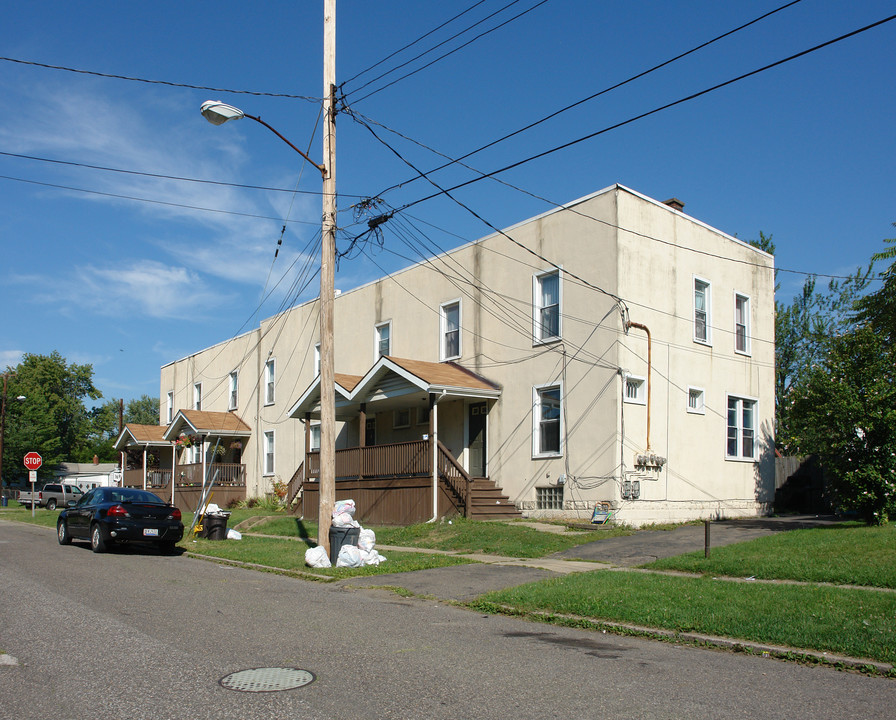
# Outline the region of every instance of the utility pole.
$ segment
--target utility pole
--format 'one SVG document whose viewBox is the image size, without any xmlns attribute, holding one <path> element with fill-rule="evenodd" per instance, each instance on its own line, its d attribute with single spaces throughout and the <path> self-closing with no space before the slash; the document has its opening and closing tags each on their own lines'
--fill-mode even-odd
<svg viewBox="0 0 896 720">
<path fill-rule="evenodd" d="M 320 401 L 321 423 L 319 494 L 318 543 L 329 553 L 329 533 L 335 497 L 335 382 L 334 341 L 335 244 L 336 216 L 335 154 L 336 34 L 336 0 L 324 0 L 324 46 L 323 69 L 324 126 L 323 131 L 323 163 L 327 170 L 323 178 L 323 197 L 320 296 L 321 311 L 320 316 Z"/>
</svg>

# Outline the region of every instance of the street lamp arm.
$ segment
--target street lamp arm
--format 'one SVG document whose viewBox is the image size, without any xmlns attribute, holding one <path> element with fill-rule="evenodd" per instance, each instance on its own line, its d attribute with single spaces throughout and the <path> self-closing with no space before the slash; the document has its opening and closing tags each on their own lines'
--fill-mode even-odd
<svg viewBox="0 0 896 720">
<path fill-rule="evenodd" d="M 251 119 L 266 127 L 297 152 L 308 162 L 318 168 L 323 178 L 327 177 L 327 170 L 324 165 L 316 163 L 304 152 L 297 147 L 273 127 L 264 121 L 259 117 L 244 113 L 244 117 Z"/>
</svg>

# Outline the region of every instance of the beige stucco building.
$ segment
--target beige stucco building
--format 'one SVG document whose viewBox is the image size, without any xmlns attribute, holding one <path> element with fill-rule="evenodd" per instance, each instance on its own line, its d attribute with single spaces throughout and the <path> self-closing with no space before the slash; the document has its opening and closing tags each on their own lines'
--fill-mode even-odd
<svg viewBox="0 0 896 720">
<path fill-rule="evenodd" d="M 617 185 L 338 296 L 335 301 L 338 449 L 412 443 L 434 434 L 470 477 L 489 477 L 524 515 L 590 518 L 596 503 L 609 502 L 617 521 L 634 524 L 759 514 L 769 509 L 774 490 L 774 265 L 772 256 L 684 214 L 678 201 L 658 202 Z M 305 446 L 316 442 L 318 305 L 316 300 L 293 307 L 244 334 L 161 368 L 161 425 L 167 425 L 183 410 L 231 412 L 249 429 L 237 442 L 200 438 L 195 461 L 215 443 L 226 445 L 227 460 L 244 464 L 248 496 L 260 495 L 309 471 Z"/>
</svg>

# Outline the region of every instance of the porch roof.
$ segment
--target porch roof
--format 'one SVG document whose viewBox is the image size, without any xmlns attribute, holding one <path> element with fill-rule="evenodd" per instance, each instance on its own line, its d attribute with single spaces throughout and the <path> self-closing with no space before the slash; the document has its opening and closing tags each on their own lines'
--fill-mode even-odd
<svg viewBox="0 0 896 720">
<path fill-rule="evenodd" d="M 119 451 L 131 446 L 167 446 L 171 444 L 164 436 L 168 426 L 148 425 L 129 423 L 124 428 L 115 443 L 114 448 Z"/>
<path fill-rule="evenodd" d="M 340 420 L 348 420 L 358 415 L 361 403 L 376 405 L 379 410 L 405 406 L 425 399 L 431 393 L 443 396 L 483 399 L 498 398 L 501 393 L 500 386 L 453 362 L 438 363 L 383 355 L 363 377 L 336 374 L 336 417 Z M 289 411 L 287 416 L 302 419 L 306 413 L 317 419 L 320 415 L 320 379 L 319 375 Z"/>
<path fill-rule="evenodd" d="M 251 437 L 251 428 L 233 412 L 223 412 L 188 410 L 179 410 L 163 435 L 165 439 L 171 441 L 176 440 L 180 433 L 188 431 L 193 434 L 222 437 Z"/>
</svg>

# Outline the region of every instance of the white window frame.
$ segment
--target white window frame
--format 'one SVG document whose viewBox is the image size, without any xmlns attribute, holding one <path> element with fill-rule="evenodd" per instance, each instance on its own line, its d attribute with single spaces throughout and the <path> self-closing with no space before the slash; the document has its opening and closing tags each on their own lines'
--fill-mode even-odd
<svg viewBox="0 0 896 720">
<path fill-rule="evenodd" d="M 202 464 L 204 445 L 204 439 L 200 438 L 197 438 L 196 442 L 194 442 L 190 449 L 190 458 L 192 464 Z"/>
<path fill-rule="evenodd" d="M 274 358 L 270 358 L 265 362 L 264 379 L 264 405 L 269 406 L 275 403 L 276 362 Z"/>
<path fill-rule="evenodd" d="M 692 291 L 693 313 L 692 319 L 693 325 L 693 338 L 695 342 L 709 346 L 712 346 L 712 289 L 711 282 L 703 277 L 693 276 Z M 698 324 L 698 312 L 703 312 L 705 315 L 705 338 L 699 337 L 697 332 Z M 703 286 L 705 310 L 699 310 L 697 306 L 697 298 L 698 284 Z"/>
<path fill-rule="evenodd" d="M 459 359 L 462 355 L 462 303 L 460 298 L 441 303 L 440 308 L 440 360 L 445 361 Z M 457 354 L 448 354 L 448 348 L 447 337 L 449 332 L 448 325 L 448 316 L 447 311 L 456 305 L 457 309 Z"/>
<path fill-rule="evenodd" d="M 562 383 L 549 383 L 533 387 L 532 400 L 532 459 L 562 457 L 564 450 L 564 435 L 563 408 L 564 396 Z M 559 395 L 558 431 L 559 433 L 558 450 L 542 451 L 542 407 L 543 403 L 542 398 L 544 392 L 557 390 Z"/>
<path fill-rule="evenodd" d="M 559 268 L 533 275 L 533 294 L 532 298 L 533 310 L 533 345 L 545 344 L 561 340 L 563 332 L 562 323 L 563 291 L 562 272 Z M 544 330 L 544 324 L 541 319 L 545 308 L 542 288 L 544 279 L 556 275 L 558 288 L 557 293 L 557 335 L 545 335 Z"/>
<path fill-rule="evenodd" d="M 264 432 L 263 436 L 264 440 L 263 469 L 263 476 L 271 476 L 275 474 L 275 430 L 269 430 Z"/>
<path fill-rule="evenodd" d="M 726 396 L 726 431 L 725 454 L 726 460 L 732 461 L 753 462 L 757 461 L 758 431 L 758 399 L 729 392 Z M 746 429 L 744 421 L 744 410 L 748 404 L 750 408 L 752 427 Z M 744 447 L 747 436 L 746 430 L 750 430 L 750 441 L 752 445 L 752 454 L 744 454 Z M 735 425 L 731 426 L 731 406 L 734 400 Z M 735 430 L 734 445 L 734 453 L 731 453 L 731 429 Z"/>
<path fill-rule="evenodd" d="M 174 400 L 174 391 L 167 391 L 167 408 L 166 412 L 167 422 L 170 425 L 173 420 Z"/>
<path fill-rule="evenodd" d="M 198 411 L 202 411 L 202 383 L 200 382 L 198 383 L 194 383 L 193 388 L 193 409 Z"/>
<path fill-rule="evenodd" d="M 310 444 L 309 451 L 319 451 L 321 443 L 321 436 L 320 438 L 321 427 L 320 423 L 315 423 L 310 426 L 309 436 L 310 438 Z"/>
<path fill-rule="evenodd" d="M 734 296 L 734 344 L 736 353 L 749 356 L 751 353 L 751 300 L 749 296 L 735 291 Z M 745 308 L 743 322 L 739 322 L 738 315 L 738 306 L 740 302 L 743 302 Z M 738 333 L 739 326 L 743 326 L 743 338 L 744 346 L 741 348 L 738 347 L 739 334 Z"/>
<path fill-rule="evenodd" d="M 686 406 L 687 413 L 705 415 L 705 389 L 703 388 L 692 386 L 687 387 Z M 697 402 L 695 406 L 691 406 L 691 399 L 692 395 L 697 398 Z"/>
<path fill-rule="evenodd" d="M 230 372 L 229 379 L 229 392 L 228 399 L 229 399 L 228 410 L 236 410 L 238 406 L 238 371 L 237 370 Z"/>
<path fill-rule="evenodd" d="M 623 393 L 623 398 L 625 403 L 641 405 L 646 405 L 647 401 L 646 396 L 646 378 L 628 373 L 624 374 Z M 630 386 L 635 387 L 635 395 L 630 396 L 629 391 Z"/>
<path fill-rule="evenodd" d="M 317 342 L 314 347 L 314 373 L 315 377 L 319 375 L 321 371 L 321 343 Z"/>
<path fill-rule="evenodd" d="M 391 320 L 374 325 L 374 363 L 381 357 L 391 355 Z M 382 347 L 383 341 L 382 332 L 385 328 L 387 335 L 385 339 L 386 346 L 386 352 L 382 352 Z"/>
</svg>

